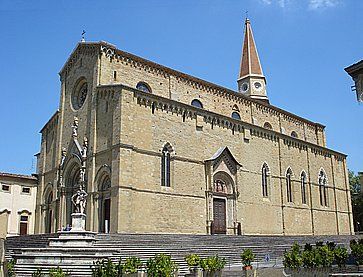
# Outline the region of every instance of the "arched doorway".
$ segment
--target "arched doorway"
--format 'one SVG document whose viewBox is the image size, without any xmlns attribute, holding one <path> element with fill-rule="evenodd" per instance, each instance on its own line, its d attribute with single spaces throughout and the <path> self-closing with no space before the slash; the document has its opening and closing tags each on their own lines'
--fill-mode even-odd
<svg viewBox="0 0 363 277">
<path fill-rule="evenodd" d="M 53 193 L 54 192 L 50 191 L 46 194 L 45 203 L 46 207 L 45 216 L 45 233 L 50 233 L 52 232 L 53 214 L 52 206 L 53 200 Z"/>
<path fill-rule="evenodd" d="M 213 175 L 213 220 L 211 232 L 213 234 L 227 234 L 228 230 L 226 229 L 233 227 L 233 220 L 231 216 L 233 212 L 235 205 L 235 201 L 234 184 L 233 180 L 229 174 L 223 171 L 219 171 Z"/>
<path fill-rule="evenodd" d="M 75 211 L 75 208 L 72 202 L 72 196 L 78 191 L 79 187 L 80 172 L 80 168 L 77 163 L 68 171 L 65 188 L 66 208 L 66 224 L 70 226 L 72 222 L 71 214 Z"/>
<path fill-rule="evenodd" d="M 99 220 L 99 232 L 108 233 L 110 232 L 111 209 L 111 195 L 110 191 L 111 187 L 111 180 L 109 176 L 105 175 L 101 180 L 99 187 Z"/>
</svg>

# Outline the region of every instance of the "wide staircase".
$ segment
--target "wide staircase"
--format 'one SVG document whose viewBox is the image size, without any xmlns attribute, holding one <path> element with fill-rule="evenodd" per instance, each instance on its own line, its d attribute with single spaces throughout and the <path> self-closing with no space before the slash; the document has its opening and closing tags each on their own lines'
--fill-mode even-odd
<svg viewBox="0 0 363 277">
<path fill-rule="evenodd" d="M 283 254 L 285 250 L 289 249 L 294 242 L 301 244 L 309 243 L 313 244 L 317 241 L 333 241 L 340 245 L 344 245 L 348 246 L 351 239 L 356 238 L 355 236 L 244 236 L 210 235 L 186 235 L 152 234 L 98 234 L 92 249 L 99 253 L 108 252 L 113 254 L 108 258 L 117 261 L 119 258 L 124 259 L 131 256 L 135 256 L 139 257 L 145 262 L 156 254 L 163 253 L 171 255 L 173 260 L 179 264 L 179 275 L 185 275 L 188 271 L 184 258 L 187 254 L 194 253 L 198 254 L 202 257 L 217 255 L 226 259 L 225 276 L 233 276 L 227 273 L 241 268 L 240 255 L 244 249 L 251 248 L 256 255 L 255 267 L 281 267 Z M 14 251 L 19 253 L 22 249 L 26 249 L 37 248 L 39 252 L 43 248 L 47 248 L 48 239 L 57 236 L 57 234 L 48 234 L 46 235 L 34 235 L 8 238 L 6 242 L 7 256 L 10 257 Z M 38 267 L 42 267 L 46 265 L 38 265 L 24 264 L 22 265 L 29 272 L 33 271 Z"/>
</svg>

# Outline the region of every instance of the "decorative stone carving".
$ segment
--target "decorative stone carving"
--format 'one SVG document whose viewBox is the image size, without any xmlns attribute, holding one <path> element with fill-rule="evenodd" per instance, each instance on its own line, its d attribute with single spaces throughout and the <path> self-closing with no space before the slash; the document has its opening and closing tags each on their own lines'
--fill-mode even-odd
<svg viewBox="0 0 363 277">
<path fill-rule="evenodd" d="M 79 121 L 77 117 L 74 117 L 74 119 L 72 127 L 72 136 L 73 138 L 77 138 L 78 136 L 78 129 Z"/>
<path fill-rule="evenodd" d="M 85 190 L 81 189 L 77 191 L 77 193 L 72 196 L 72 201 L 75 206 L 76 210 L 76 214 L 77 213 L 85 214 L 85 209 L 86 205 L 87 195 L 88 195 Z"/>
</svg>

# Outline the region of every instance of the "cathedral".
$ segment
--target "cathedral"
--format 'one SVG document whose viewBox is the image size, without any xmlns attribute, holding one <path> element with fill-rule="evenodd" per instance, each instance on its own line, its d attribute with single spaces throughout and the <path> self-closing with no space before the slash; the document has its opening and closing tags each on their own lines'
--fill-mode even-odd
<svg viewBox="0 0 363 277">
<path fill-rule="evenodd" d="M 35 233 L 49 233 L 71 227 L 71 215 L 74 211 L 72 196 L 77 192 L 80 182 L 84 182 L 87 194 L 86 217 L 86 230 L 103 233 L 142 233 L 265 235 L 320 235 L 353 234 L 353 223 L 346 160 L 346 155 L 327 148 L 324 125 L 303 118 L 272 105 L 267 95 L 266 82 L 259 58 L 250 22 L 246 19 L 237 91 L 233 91 L 123 51 L 106 42 L 79 42 L 59 73 L 61 84 L 59 108 L 41 130 L 42 139 L 37 168 L 39 182 L 35 215 Z"/>
</svg>

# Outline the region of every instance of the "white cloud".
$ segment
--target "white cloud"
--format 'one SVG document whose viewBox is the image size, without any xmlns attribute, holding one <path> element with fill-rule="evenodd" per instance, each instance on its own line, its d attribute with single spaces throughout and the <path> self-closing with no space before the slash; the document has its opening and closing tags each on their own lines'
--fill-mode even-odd
<svg viewBox="0 0 363 277">
<path fill-rule="evenodd" d="M 276 5 L 282 8 L 295 7 L 302 7 L 298 4 L 303 3 L 304 3 L 303 6 L 307 5 L 309 10 L 316 10 L 328 8 L 332 8 L 336 6 L 342 2 L 344 0 L 303 0 L 305 1 L 299 0 L 260 0 L 260 2 L 266 5 Z"/>
<path fill-rule="evenodd" d="M 281 8 L 284 8 L 285 6 L 286 0 L 278 0 L 277 3 Z"/>
<path fill-rule="evenodd" d="M 340 1 L 338 0 L 309 0 L 309 9 L 314 10 L 327 8 L 334 7 L 338 5 Z"/>
<path fill-rule="evenodd" d="M 267 5 L 276 4 L 282 8 L 284 8 L 286 4 L 286 2 L 289 0 L 261 0 L 261 2 Z"/>
</svg>

